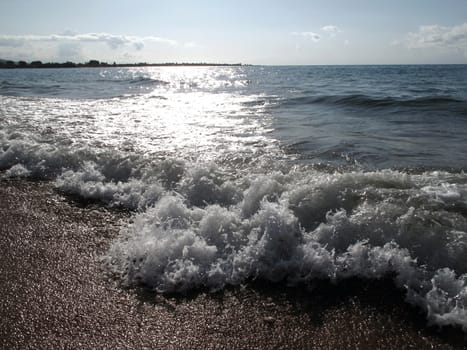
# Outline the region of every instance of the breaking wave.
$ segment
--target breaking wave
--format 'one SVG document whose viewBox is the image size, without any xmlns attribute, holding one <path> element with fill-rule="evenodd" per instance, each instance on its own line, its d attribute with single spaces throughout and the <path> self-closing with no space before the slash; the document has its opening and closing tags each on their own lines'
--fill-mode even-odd
<svg viewBox="0 0 467 350">
<path fill-rule="evenodd" d="M 215 172 L 205 172 L 201 178 L 188 169 L 176 191 L 164 193 L 153 206 L 135 216 L 133 224 L 122 230 L 120 239 L 114 243 L 106 259 L 108 267 L 129 285 L 141 284 L 161 292 L 184 292 L 199 288 L 221 289 L 226 285 L 239 285 L 256 278 L 295 285 L 312 283 L 316 279 L 327 279 L 334 281 L 353 277 L 376 279 L 392 275 L 397 286 L 406 290 L 408 302 L 424 308 L 431 323 L 460 325 L 467 331 L 467 238 L 466 199 L 467 189 L 465 176 L 443 173 L 427 173 L 416 175 L 390 171 L 323 174 L 315 171 L 304 171 L 258 175 L 240 181 L 215 184 Z"/>
<path fill-rule="evenodd" d="M 407 301 L 420 307 L 425 311 L 429 321 L 439 325 L 459 325 L 467 332 L 467 177 L 464 173 L 430 172 L 415 174 L 391 170 L 367 171 L 324 171 L 306 165 L 284 167 L 282 171 L 259 170 L 255 173 L 236 171 L 221 164 L 189 162 L 179 159 L 148 160 L 141 156 L 129 153 L 94 153 L 88 150 L 52 146 L 1 134 L 0 167 L 6 176 L 27 176 L 54 179 L 57 188 L 68 193 L 135 210 L 132 223 L 122 229 L 120 237 L 114 242 L 104 260 L 108 269 L 130 286 L 141 284 L 160 292 L 184 292 L 201 288 L 217 290 L 227 285 L 239 285 L 256 278 L 293 285 L 310 284 L 317 279 L 339 280 L 355 277 L 371 279 L 393 276 L 395 284 L 406 291 Z"/>
</svg>

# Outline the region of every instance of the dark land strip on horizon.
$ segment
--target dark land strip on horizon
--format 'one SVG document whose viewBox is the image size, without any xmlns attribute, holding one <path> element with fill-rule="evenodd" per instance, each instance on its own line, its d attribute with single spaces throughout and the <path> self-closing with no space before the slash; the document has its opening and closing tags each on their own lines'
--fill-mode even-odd
<svg viewBox="0 0 467 350">
<path fill-rule="evenodd" d="M 34 61 L 30 62 L 22 61 L 16 61 L 0 59 L 0 68 L 9 68 L 7 69 L 16 68 L 76 68 L 99 67 L 146 67 L 181 66 L 246 66 L 249 64 L 235 63 L 217 63 L 195 62 L 194 63 L 186 62 L 176 63 L 178 62 L 154 63 L 147 63 L 143 62 L 139 63 L 110 63 L 93 60 L 83 63 L 66 62 L 62 63 L 52 62 L 43 63 L 42 61 Z"/>
</svg>

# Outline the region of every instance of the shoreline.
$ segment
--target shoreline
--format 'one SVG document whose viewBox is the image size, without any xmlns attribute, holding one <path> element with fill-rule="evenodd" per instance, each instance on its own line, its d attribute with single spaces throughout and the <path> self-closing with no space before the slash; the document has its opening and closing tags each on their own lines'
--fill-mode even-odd
<svg viewBox="0 0 467 350">
<path fill-rule="evenodd" d="M 251 64 L 235 63 L 225 63 L 191 62 L 185 62 L 147 63 L 115 63 L 111 64 L 106 62 L 102 62 L 94 60 L 85 63 L 65 62 L 64 63 L 52 62 L 43 63 L 40 61 L 33 61 L 29 63 L 24 61 L 19 61 L 17 62 L 8 60 L 0 60 L 0 69 L 36 69 L 59 68 L 110 68 L 114 67 L 119 68 L 150 67 L 225 67 L 234 67 L 251 66 Z"/>
<path fill-rule="evenodd" d="M 429 349 L 462 349 L 466 338 L 460 329 L 428 327 L 420 311 L 403 302 L 403 294 L 387 281 L 348 280 L 335 285 L 318 281 L 313 290 L 307 292 L 305 287 L 289 288 L 282 285 L 255 282 L 247 286 L 231 287 L 215 293 L 199 291 L 183 296 L 161 295 L 142 289 L 125 289 L 105 276 L 100 260 L 121 227 L 129 218 L 127 213 L 74 201 L 57 192 L 50 183 L 24 180 L 0 180 L 0 296 L 0 349 L 53 349 L 78 348 L 89 349 L 112 348 L 208 349 L 287 348 L 333 349 L 360 348 L 395 349 L 406 348 Z"/>
</svg>

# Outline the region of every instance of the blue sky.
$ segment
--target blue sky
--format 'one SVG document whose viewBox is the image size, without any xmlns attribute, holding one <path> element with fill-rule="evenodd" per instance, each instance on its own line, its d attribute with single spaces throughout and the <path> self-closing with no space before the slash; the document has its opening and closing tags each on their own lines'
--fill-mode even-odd
<svg viewBox="0 0 467 350">
<path fill-rule="evenodd" d="M 180 61 L 238 62 L 258 64 L 365 64 L 430 63 L 467 63 L 467 0 L 399 0 L 385 1 L 371 0 L 309 1 L 299 0 L 277 1 L 250 0 L 224 1 L 202 0 L 195 1 L 181 0 L 154 1 L 144 0 L 91 0 L 70 1 L 60 0 L 0 0 L 0 58 L 19 60 L 65 61 L 69 60 L 79 62 L 95 59 L 111 62 L 155 62 Z"/>
</svg>

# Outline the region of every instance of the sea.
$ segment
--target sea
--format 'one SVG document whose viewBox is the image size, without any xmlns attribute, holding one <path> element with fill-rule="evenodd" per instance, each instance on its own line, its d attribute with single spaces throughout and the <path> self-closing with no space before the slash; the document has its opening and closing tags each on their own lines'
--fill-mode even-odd
<svg viewBox="0 0 467 350">
<path fill-rule="evenodd" d="M 371 280 L 389 278 L 405 293 L 407 302 L 421 309 L 430 324 L 459 326 L 467 333 L 467 173 L 467 65 L 386 65 L 378 66 L 233 66 L 117 67 L 50 69 L 0 69 L 0 176 L 50 181 L 59 191 L 107 207 L 124 208 L 132 215 L 101 260 L 105 270 L 129 287 L 142 285 L 158 293 L 186 293 L 198 290 L 220 290 L 258 280 L 305 288 L 322 279 L 335 283 L 352 278 Z"/>
</svg>

